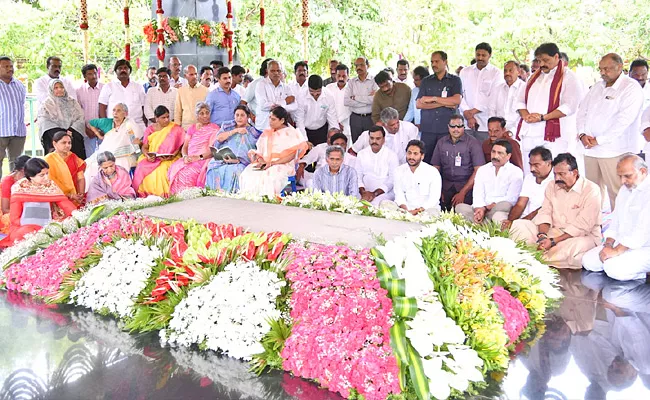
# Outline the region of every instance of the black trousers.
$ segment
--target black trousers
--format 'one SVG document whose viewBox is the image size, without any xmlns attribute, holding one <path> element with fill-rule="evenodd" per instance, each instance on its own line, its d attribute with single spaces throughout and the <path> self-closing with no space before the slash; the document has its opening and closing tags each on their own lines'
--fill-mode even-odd
<svg viewBox="0 0 650 400">
<path fill-rule="evenodd" d="M 327 142 L 328 125 L 326 122 L 323 126 L 317 129 L 313 130 L 305 128 L 306 133 L 309 141 L 315 146 L 319 144 Z"/>
<path fill-rule="evenodd" d="M 349 149 L 355 141 L 356 142 L 359 137 L 363 132 L 368 130 L 374 125 L 372 121 L 371 114 L 361 114 L 351 113 L 350 120 L 350 126 L 352 139 L 353 143 L 347 144 Z"/>
<path fill-rule="evenodd" d="M 84 141 L 82 134 L 71 128 L 68 129 L 72 134 L 72 146 L 71 151 L 76 155 L 83 160 L 87 158 L 85 150 Z M 53 138 L 56 133 L 60 131 L 66 131 L 66 129 L 57 128 L 53 128 L 44 132 L 41 138 L 41 142 L 44 150 L 44 154 L 48 154 L 54 150 L 53 143 Z"/>
<path fill-rule="evenodd" d="M 442 211 L 451 211 L 453 208 L 452 203 L 452 199 L 464 186 L 467 182 L 450 182 L 443 180 L 442 186 L 441 199 L 441 205 Z M 472 189 L 466 195 L 463 201 L 463 203 L 471 205 L 473 202 Z"/>
<path fill-rule="evenodd" d="M 421 139 L 425 144 L 426 149 L 424 161 L 432 165 L 431 161 L 434 150 L 439 139 L 449 134 L 448 132 L 443 133 L 429 132 L 421 132 Z"/>
</svg>

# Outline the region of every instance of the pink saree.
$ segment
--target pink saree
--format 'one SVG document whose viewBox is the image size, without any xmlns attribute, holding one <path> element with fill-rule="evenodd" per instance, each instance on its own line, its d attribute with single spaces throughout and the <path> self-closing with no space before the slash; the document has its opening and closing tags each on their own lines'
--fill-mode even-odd
<svg viewBox="0 0 650 400">
<path fill-rule="evenodd" d="M 197 187 L 205 187 L 207 169 L 210 159 L 208 158 L 195 161 L 188 164 L 181 158 L 175 161 L 170 168 L 168 174 L 170 185 L 170 191 L 172 195 L 180 192 L 188 188 Z M 206 153 L 211 145 L 216 141 L 216 137 L 219 131 L 219 126 L 215 124 L 211 123 L 196 130 L 196 124 L 192 125 L 188 128 L 187 135 L 188 145 L 187 154 L 190 155 L 202 154 Z"/>
</svg>

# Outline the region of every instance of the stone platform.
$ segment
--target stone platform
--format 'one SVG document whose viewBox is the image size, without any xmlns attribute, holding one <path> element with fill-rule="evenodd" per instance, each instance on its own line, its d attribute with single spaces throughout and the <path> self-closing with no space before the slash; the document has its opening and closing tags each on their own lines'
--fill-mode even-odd
<svg viewBox="0 0 650 400">
<path fill-rule="evenodd" d="M 221 224 L 229 223 L 246 228 L 252 231 L 278 231 L 291 234 L 294 239 L 323 244 L 345 243 L 350 246 L 373 247 L 376 243 L 376 237 L 381 236 L 387 240 L 421 228 L 420 224 L 365 216 L 351 215 L 340 213 L 314 210 L 242 200 L 212 197 L 204 197 L 145 209 L 142 213 L 154 217 L 178 220 L 194 219 L 202 223 L 213 222 Z"/>
</svg>

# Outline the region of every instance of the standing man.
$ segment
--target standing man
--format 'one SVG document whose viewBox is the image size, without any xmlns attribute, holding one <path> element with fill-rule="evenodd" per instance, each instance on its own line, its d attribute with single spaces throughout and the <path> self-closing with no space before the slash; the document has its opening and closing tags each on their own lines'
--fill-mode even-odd
<svg viewBox="0 0 650 400">
<path fill-rule="evenodd" d="M 146 74 L 147 80 L 143 85 L 145 92 L 146 95 L 151 87 L 156 87 L 158 84 L 156 77 L 157 71 L 156 67 L 150 66 L 147 70 Z"/>
<path fill-rule="evenodd" d="M 81 70 L 85 83 L 80 86 L 76 91 L 77 99 L 84 113 L 85 121 L 85 128 L 84 145 L 87 158 L 94 153 L 98 145 L 98 141 L 95 134 L 90 128 L 89 122 L 93 119 L 99 118 L 99 96 L 104 85 L 98 81 L 97 67 L 93 64 L 88 64 L 83 66 Z"/>
<path fill-rule="evenodd" d="M 218 85 L 218 80 L 216 76 L 215 77 L 214 72 L 218 71 L 219 68 L 224 67 L 224 63 L 222 61 L 218 60 L 213 60 L 211 61 L 210 62 L 210 67 L 212 68 L 213 72 L 213 80 L 212 84 L 215 86 Z"/>
<path fill-rule="evenodd" d="M 129 79 L 132 72 L 132 68 L 129 61 L 122 59 L 116 62 L 114 66 L 115 73 L 118 80 L 109 83 L 103 86 L 98 100 L 99 104 L 99 118 L 106 118 L 108 115 L 108 110 L 112 111 L 116 104 L 122 103 L 126 105 L 129 111 L 129 117 L 134 123 L 138 124 L 143 133 L 145 129 L 144 116 L 145 95 L 143 86 Z"/>
<path fill-rule="evenodd" d="M 413 81 L 409 75 L 409 71 L 410 67 L 408 60 L 404 59 L 401 59 L 397 61 L 396 69 L 397 68 L 396 72 L 397 76 L 395 82 L 403 83 L 410 87 L 409 88 L 413 89 L 414 85 Z"/>
<path fill-rule="evenodd" d="M 12 60 L 8 57 L 0 57 L 0 166 L 8 152 L 9 164 L 9 170 L 13 172 L 15 159 L 23 152 L 26 138 L 25 115 L 26 88 L 21 82 L 14 78 L 14 69 Z M 0 167 L 0 178 L 2 177 L 2 170 Z"/>
<path fill-rule="evenodd" d="M 323 82 L 323 86 L 326 87 L 330 84 L 335 83 L 336 81 L 336 74 L 337 68 L 340 63 L 336 60 L 330 60 L 329 64 L 329 68 L 330 76 L 326 79 Z"/>
<path fill-rule="evenodd" d="M 488 133 L 489 137 L 482 144 L 482 148 L 486 163 L 491 161 L 492 146 L 499 140 L 506 140 L 512 145 L 512 153 L 510 158 L 510 162 L 524 171 L 521 150 L 518 142 L 511 138 L 508 131 L 505 129 L 506 121 L 501 117 L 492 117 L 488 119 Z"/>
<path fill-rule="evenodd" d="M 526 82 L 528 78 L 530 75 L 530 67 L 526 64 L 520 64 L 519 71 L 519 79 L 520 79 L 525 82 Z"/>
<path fill-rule="evenodd" d="M 525 82 L 519 78 L 520 65 L 515 61 L 509 61 L 505 63 L 503 72 L 504 80 L 499 82 L 492 88 L 488 102 L 489 107 L 488 114 L 489 117 L 501 117 L 505 119 L 505 129 L 513 133 L 516 132 L 520 119 L 517 107 L 518 95 L 521 87 L 525 85 Z"/>
<path fill-rule="evenodd" d="M 416 107 L 416 103 L 417 99 L 419 93 L 422 80 L 429 76 L 428 68 L 421 66 L 417 66 L 413 71 L 413 82 L 414 86 L 411 92 L 411 96 L 408 109 L 404 119 L 406 121 L 414 123 L 419 130 L 420 128 L 421 110 Z"/>
<path fill-rule="evenodd" d="M 179 58 L 175 56 L 169 58 L 169 63 L 168 67 L 171 72 L 170 80 L 170 84 L 177 89 L 182 86 L 188 84 L 188 79 L 181 76 L 182 64 Z"/>
<path fill-rule="evenodd" d="M 498 84 L 502 81 L 502 76 L 500 70 L 489 62 L 492 52 L 491 46 L 487 43 L 483 42 L 478 44 L 475 48 L 475 57 L 476 63 L 465 68 L 460 73 L 460 77 L 462 81 L 463 91 L 463 97 L 460 106 L 460 110 L 464 115 L 469 134 L 482 141 L 488 138 L 487 126 L 487 121 L 489 117 L 489 98 L 493 86 Z"/>
<path fill-rule="evenodd" d="M 448 135 L 450 119 L 456 112 L 462 98 L 462 83 L 460 77 L 447 73 L 447 54 L 443 51 L 436 51 L 431 54 L 431 65 L 433 73 L 422 81 L 415 107 L 421 110 L 421 124 L 420 128 L 422 141 L 426 144 L 425 162 L 431 163 L 433 153 L 439 139 Z M 443 194 L 444 192 L 444 172 L 443 175 Z"/>
<path fill-rule="evenodd" d="M 246 90 L 243 85 L 243 78 L 246 72 L 246 71 L 243 67 L 239 65 L 234 65 L 231 70 L 232 80 L 232 85 L 231 89 L 240 95 L 240 98 L 244 99 L 243 98 Z"/>
<path fill-rule="evenodd" d="M 348 83 L 349 75 L 349 70 L 347 66 L 343 64 L 339 64 L 336 68 L 336 78 L 334 82 L 328 85 L 325 90 L 332 96 L 336 109 L 339 126 L 343 133 L 348 137 L 348 141 L 351 141 L 350 124 L 350 116 L 351 114 L 349 108 L 344 104 L 345 100 L 345 90 Z"/>
<path fill-rule="evenodd" d="M 317 75 L 311 75 L 308 80 L 309 91 L 307 95 L 299 99 L 298 105 L 299 109 L 298 114 L 300 117 L 297 122 L 298 128 L 312 145 L 318 145 L 323 143 L 327 143 L 328 135 L 328 131 L 334 129 L 338 131 L 339 125 L 334 101 L 328 92 L 323 93 L 322 86 L 323 81 L 321 77 Z"/>
<path fill-rule="evenodd" d="M 388 107 L 392 107 L 398 111 L 400 120 L 404 119 L 409 105 L 411 94 L 411 90 L 408 85 L 401 83 L 394 83 L 392 78 L 386 71 L 381 71 L 376 75 L 374 79 L 380 90 L 374 94 L 372 106 L 372 117 L 373 123 L 377 124 L 380 119 L 380 114 L 382 110 Z"/>
<path fill-rule="evenodd" d="M 359 191 L 362 200 L 370 202 L 373 206 L 377 207 L 385 200 L 394 200 L 393 183 L 394 185 L 394 173 L 399 164 L 397 157 L 393 151 L 385 146 L 385 131 L 379 126 L 372 126 L 369 131 L 369 139 L 370 147 L 363 150 L 359 153 L 356 162 L 356 166 L 359 183 Z"/>
<path fill-rule="evenodd" d="M 281 62 L 274 60 L 268 61 L 268 77 L 258 83 L 255 92 L 255 96 L 257 103 L 257 108 L 255 124 L 256 128 L 261 131 L 269 127 L 269 115 L 272 109 L 277 106 L 281 106 L 287 110 L 296 121 L 298 106 L 296 96 L 289 85 L 282 81 L 282 76 L 284 71 Z"/>
<path fill-rule="evenodd" d="M 378 88 L 373 76 L 368 73 L 369 61 L 364 57 L 360 57 L 355 60 L 355 68 L 357 73 L 357 77 L 350 79 L 345 89 L 345 94 L 344 105 L 349 108 L 351 113 L 350 118 L 350 129 L 353 142 L 357 140 L 363 131 L 369 130 L 373 123 L 371 114 L 372 110 L 373 98 Z"/>
<path fill-rule="evenodd" d="M 195 108 L 197 103 L 205 101 L 209 91 L 209 89 L 198 83 L 198 73 L 197 68 L 193 65 L 188 65 L 185 69 L 185 75 L 187 78 L 188 82 L 177 90 L 177 94 L 174 107 L 174 122 L 185 129 L 196 122 Z"/>
<path fill-rule="evenodd" d="M 636 151 L 641 138 L 639 134 L 639 116 L 644 102 L 643 91 L 635 80 L 623 74 L 623 59 L 615 53 L 609 53 L 600 59 L 599 68 L 602 80 L 593 85 L 580 105 L 577 115 L 577 127 L 581 144 L 585 150 L 585 160 L 586 178 L 599 185 L 604 200 L 606 187 L 612 209 L 614 209 L 616 197 L 621 186 L 621 182 L 616 171 L 616 167 L 621 156 L 627 152 Z"/>
<path fill-rule="evenodd" d="M 576 113 L 583 96 L 582 87 L 576 75 L 559 59 L 559 47 L 553 43 L 546 43 L 539 46 L 535 51 L 535 57 L 540 63 L 540 68 L 529 79 L 524 88 L 520 91 L 517 102 L 517 108 L 522 119 L 516 133 L 516 138 L 521 141 L 522 151 L 525 156 L 533 148 L 543 144 L 555 155 L 574 150 L 577 135 L 576 128 Z M 525 165 L 529 160 L 524 160 Z"/>
<path fill-rule="evenodd" d="M 213 84 L 214 78 L 214 72 L 211 66 L 202 66 L 200 72 L 200 83 L 211 91 L 216 89 L 216 85 Z"/>
<path fill-rule="evenodd" d="M 212 123 L 222 126 L 224 122 L 230 121 L 234 119 L 235 108 L 240 104 L 241 99 L 238 93 L 230 89 L 232 80 L 230 69 L 227 67 L 221 67 L 217 72 L 218 85 L 216 89 L 211 92 L 207 95 L 206 102 L 211 109 L 211 114 L 210 119 Z"/>
<path fill-rule="evenodd" d="M 307 96 L 309 92 L 307 81 L 309 74 L 309 68 L 307 63 L 303 61 L 298 61 L 294 66 L 294 72 L 296 80 L 290 83 L 289 85 L 291 89 L 298 99 L 302 98 Z"/>
<path fill-rule="evenodd" d="M 381 125 L 386 133 L 384 146 L 390 148 L 397 156 L 400 164 L 406 163 L 406 149 L 409 142 L 413 140 L 417 139 L 418 133 L 417 127 L 409 122 L 399 120 L 398 111 L 390 106 L 382 110 L 380 114 Z M 369 146 L 369 132 L 365 131 L 353 145 L 349 151 L 350 154 L 355 155 L 365 148 Z"/>
<path fill-rule="evenodd" d="M 155 72 L 157 73 L 158 85 L 150 89 L 146 96 L 144 113 L 147 120 L 152 123 L 155 122 L 154 110 L 160 105 L 164 105 L 168 109 L 172 122 L 175 117 L 175 103 L 177 95 L 177 89 L 171 86 L 170 81 L 170 72 L 168 68 L 162 67 Z"/>
<path fill-rule="evenodd" d="M 63 83 L 69 97 L 76 99 L 76 92 L 71 81 L 66 78 L 61 77 L 62 65 L 62 61 L 59 57 L 53 56 L 49 56 L 46 61 L 47 74 L 35 80 L 33 86 L 33 91 L 37 98 L 37 110 L 40 109 L 40 106 L 47 98 L 49 94 L 49 84 L 52 79 L 60 79 Z"/>
<path fill-rule="evenodd" d="M 637 81 L 641 86 L 643 90 L 644 96 L 644 104 L 643 108 L 644 110 L 650 107 L 650 85 L 648 85 L 648 62 L 643 59 L 636 59 L 631 63 L 629 71 L 629 77 Z"/>
<path fill-rule="evenodd" d="M 247 105 L 249 109 L 253 115 L 252 119 L 254 123 L 256 119 L 255 116 L 257 112 L 258 103 L 255 97 L 256 88 L 258 84 L 268 77 L 268 62 L 272 61 L 272 59 L 268 58 L 262 62 L 260 69 L 260 76 L 248 84 L 244 97 L 242 97 L 242 104 Z"/>
</svg>

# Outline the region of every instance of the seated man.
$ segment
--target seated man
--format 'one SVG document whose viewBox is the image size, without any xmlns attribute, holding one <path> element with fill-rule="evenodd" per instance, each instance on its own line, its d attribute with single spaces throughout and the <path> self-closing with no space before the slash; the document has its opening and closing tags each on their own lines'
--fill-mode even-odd
<svg viewBox="0 0 650 400">
<path fill-rule="evenodd" d="M 610 277 L 617 280 L 625 280 L 646 279 L 646 273 L 650 272 L 650 207 L 647 202 L 650 195 L 650 179 L 647 179 L 648 169 L 646 162 L 636 155 L 626 155 L 618 162 L 617 173 L 625 188 L 621 188 L 617 196 L 611 225 L 605 232 L 606 240 L 604 244 L 588 251 L 582 258 L 582 264 L 585 269 L 592 271 L 603 271 Z"/>
<path fill-rule="evenodd" d="M 512 164 L 523 170 L 522 154 L 519 143 L 511 137 L 510 132 L 506 130 L 506 120 L 501 117 L 490 117 L 488 120 L 488 139 L 482 142 L 482 148 L 486 162 L 490 162 L 491 158 L 491 149 L 493 144 L 498 140 L 507 140 L 511 145 L 513 149 L 510 161 Z"/>
<path fill-rule="evenodd" d="M 397 110 L 391 107 L 387 107 L 380 112 L 380 121 L 379 126 L 383 126 L 386 133 L 386 141 L 385 145 L 392 150 L 398 157 L 400 164 L 404 164 L 406 159 L 406 150 L 407 146 L 410 141 L 418 138 L 418 128 L 410 122 L 403 121 L 399 120 Z M 355 155 L 365 148 L 369 146 L 368 131 L 364 131 L 348 151 L 351 154 Z"/>
<path fill-rule="evenodd" d="M 545 261 L 558 268 L 567 268 L 580 269 L 582 265 L 582 258 L 585 253 L 598 245 L 601 241 L 601 201 L 600 188 L 594 183 L 580 176 L 575 157 L 568 153 L 561 153 L 552 162 L 555 179 L 554 185 L 549 184 L 545 192 L 545 196 L 542 206 L 537 215 L 532 221 L 519 219 L 513 222 L 510 235 L 513 239 L 525 241 L 530 244 L 537 244 L 539 250 L 543 250 Z"/>
<path fill-rule="evenodd" d="M 509 141 L 501 139 L 493 144 L 491 152 L 491 162 L 480 167 L 476 173 L 473 190 L 473 202 L 471 206 L 464 203 L 458 204 L 455 209 L 457 213 L 462 214 L 469 222 L 482 223 L 486 220 L 490 221 L 501 222 L 506 218 L 508 213 L 516 202 L 520 194 L 523 182 L 523 171 L 509 162 L 512 155 L 512 147 Z"/>
<path fill-rule="evenodd" d="M 531 173 L 525 176 L 520 196 L 515 205 L 502 223 L 502 229 L 507 229 L 511 227 L 512 222 L 520 218 L 528 220 L 532 220 L 536 216 L 544 198 L 544 193 L 548 184 L 553 181 L 552 168 L 552 153 L 546 148 L 542 146 L 538 146 L 529 152 L 529 164 Z"/>
<path fill-rule="evenodd" d="M 380 207 L 392 209 L 402 209 L 414 215 L 424 212 L 428 214 L 435 215 L 440 214 L 440 201 L 442 181 L 439 173 L 437 169 L 426 163 L 422 162 L 425 154 L 425 143 L 419 140 L 411 140 L 406 147 L 406 163 L 399 166 L 395 171 L 394 184 L 395 201 L 383 201 Z"/>
<path fill-rule="evenodd" d="M 369 131 L 369 137 L 370 147 L 359 152 L 356 162 L 356 169 L 358 177 L 359 187 L 359 191 L 362 200 L 366 200 L 376 207 L 384 200 L 394 200 L 393 184 L 394 180 L 393 175 L 399 164 L 396 154 L 390 149 L 385 146 L 385 132 L 383 128 L 379 126 L 372 126 Z"/>
<path fill-rule="evenodd" d="M 347 149 L 347 137 L 337 128 L 332 128 L 328 131 L 327 142 L 316 145 L 300 160 L 296 174 L 296 178 L 299 183 L 308 188 L 312 187 L 313 172 L 305 171 L 307 166 L 315 163 L 316 167 L 314 171 L 318 168 L 326 165 L 326 149 L 331 145 L 336 145 L 341 147 L 345 152 Z M 353 168 L 354 168 L 356 157 L 346 152 L 343 163 Z"/>
<path fill-rule="evenodd" d="M 345 164 L 344 161 L 345 152 L 343 148 L 331 145 L 326 150 L 326 165 L 322 165 L 315 171 L 313 181 L 313 188 L 317 191 L 334 193 L 339 192 L 349 196 L 359 197 L 359 193 L 358 178 L 355 169 Z"/>
</svg>

